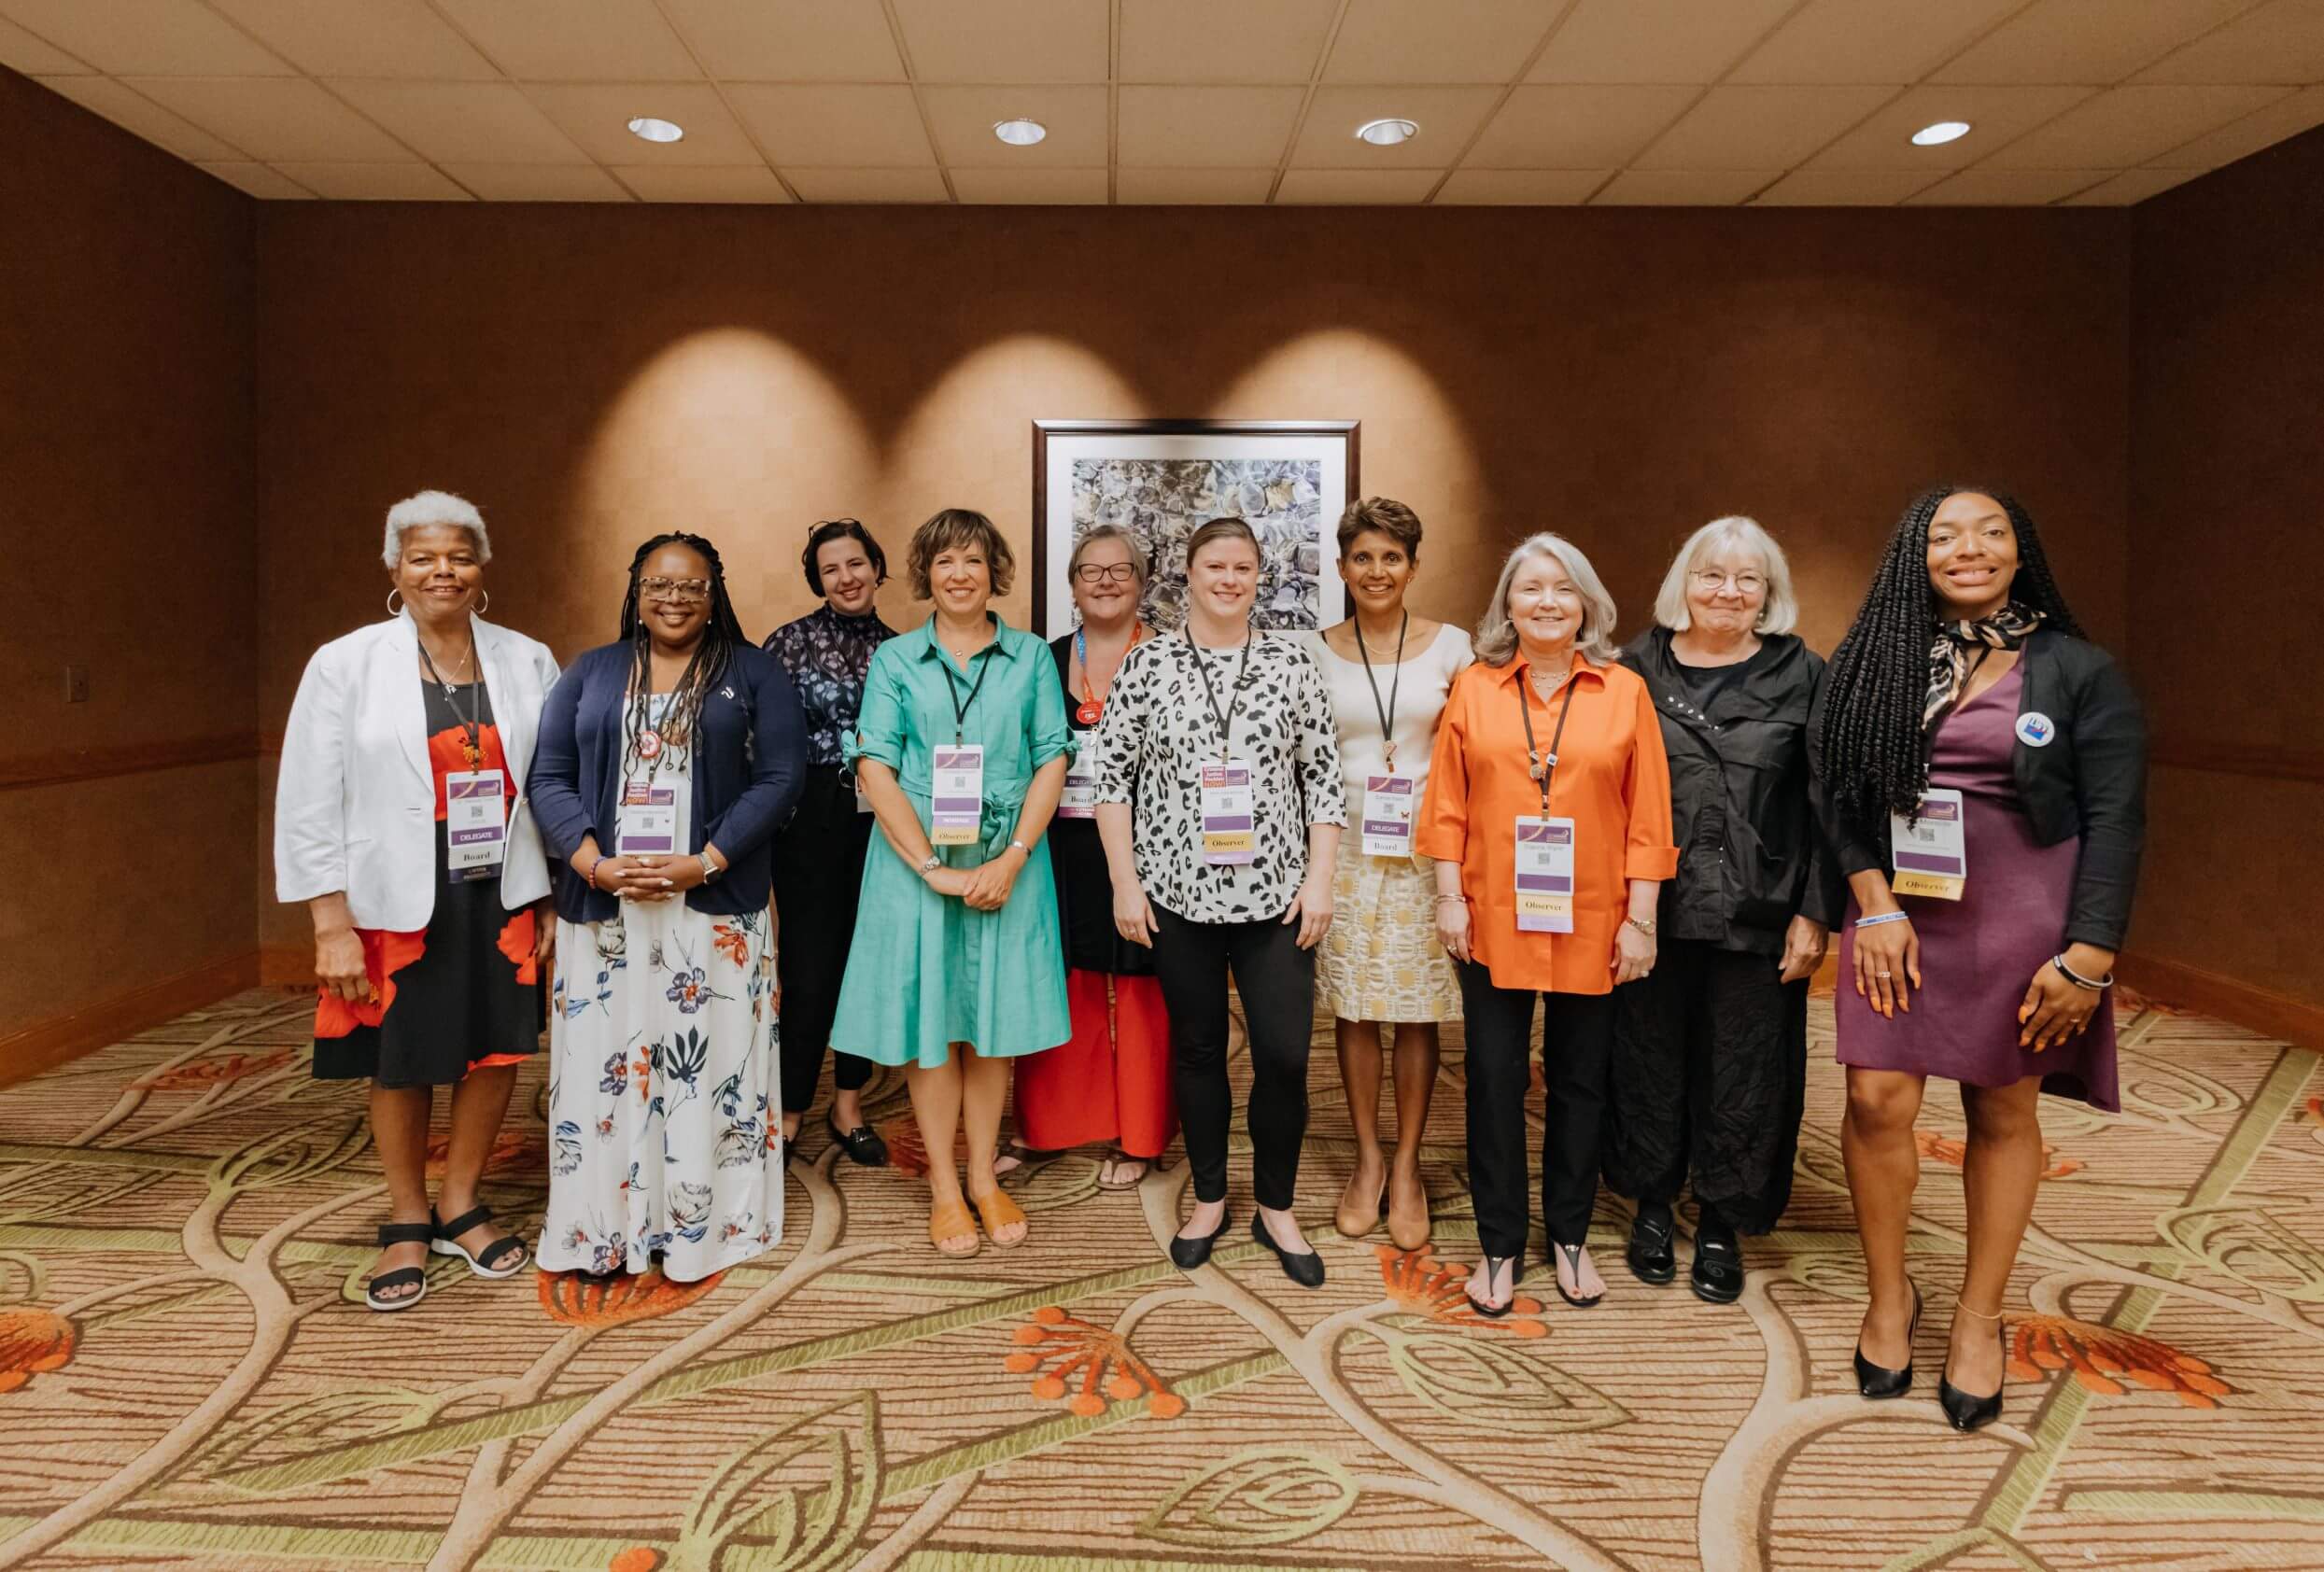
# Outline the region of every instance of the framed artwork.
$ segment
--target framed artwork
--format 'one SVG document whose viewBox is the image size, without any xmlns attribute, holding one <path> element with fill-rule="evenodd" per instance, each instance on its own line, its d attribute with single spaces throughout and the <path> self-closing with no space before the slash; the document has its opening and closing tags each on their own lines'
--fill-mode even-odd
<svg viewBox="0 0 2324 1572">
<path fill-rule="evenodd" d="M 1261 580 L 1252 619 L 1261 628 L 1315 628 L 1348 615 L 1345 588 L 1332 570 L 1338 517 L 1359 492 L 1359 423 L 1354 421 L 1035 421 L 1034 461 L 1033 628 L 1047 639 L 1071 631 L 1077 619 L 1065 572 L 1074 545 L 1089 528 L 1106 522 L 1125 527 L 1142 544 L 1153 568 L 1141 611 L 1150 626 L 1176 629 L 1186 616 L 1186 540 L 1202 522 L 1234 515 L 1249 522 L 1261 545 Z"/>
</svg>

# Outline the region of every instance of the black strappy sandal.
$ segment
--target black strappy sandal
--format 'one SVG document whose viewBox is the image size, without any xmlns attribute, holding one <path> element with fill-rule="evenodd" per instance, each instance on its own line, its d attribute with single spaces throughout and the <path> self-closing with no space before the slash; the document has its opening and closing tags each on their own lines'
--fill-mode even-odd
<svg viewBox="0 0 2324 1572">
<path fill-rule="evenodd" d="M 1603 1293 L 1580 1298 L 1566 1289 L 1563 1279 L 1555 1272 L 1553 1261 L 1553 1282 L 1561 1298 L 1575 1308 L 1589 1308 L 1599 1303 L 1603 1298 Z M 1573 1274 L 1578 1284 L 1579 1261 L 1586 1244 L 1567 1244 L 1552 1241 L 1551 1245 L 1553 1252 L 1563 1256 L 1568 1270 Z"/>
<path fill-rule="evenodd" d="M 449 1222 L 435 1220 L 429 1246 L 433 1253 L 455 1256 L 466 1261 L 472 1274 L 488 1279 L 504 1279 L 522 1270 L 528 1260 L 528 1253 L 522 1240 L 514 1235 L 504 1235 L 489 1242 L 480 1254 L 472 1255 L 458 1242 L 458 1236 L 493 1218 L 490 1207 L 481 1204 Z"/>
<path fill-rule="evenodd" d="M 404 1267 L 387 1270 L 371 1279 L 366 1284 L 365 1300 L 371 1311 L 381 1312 L 398 1312 L 416 1305 L 426 1296 L 427 1284 L 424 1267 Z M 378 1226 L 376 1242 L 383 1250 L 399 1243 L 430 1244 L 434 1230 L 432 1223 L 389 1223 Z M 417 1291 L 391 1298 L 381 1298 L 381 1290 L 401 1288 L 415 1284 Z"/>
<path fill-rule="evenodd" d="M 1487 1305 L 1464 1290 L 1464 1295 L 1472 1310 L 1479 1315 L 1493 1319 L 1504 1317 L 1510 1313 L 1514 1302 L 1515 1275 L 1514 1265 L 1520 1257 L 1486 1255 L 1483 1259 L 1489 1284 L 1497 1280 L 1500 1274 L 1500 1263 L 1512 1264 L 1512 1280 L 1509 1297 L 1497 1307 Z"/>
</svg>

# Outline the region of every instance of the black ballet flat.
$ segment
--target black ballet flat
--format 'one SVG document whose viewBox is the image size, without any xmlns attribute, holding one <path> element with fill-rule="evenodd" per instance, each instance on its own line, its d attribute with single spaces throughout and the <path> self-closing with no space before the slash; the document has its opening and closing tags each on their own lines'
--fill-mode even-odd
<svg viewBox="0 0 2324 1572">
<path fill-rule="evenodd" d="M 1713 1303 L 1732 1303 L 1740 1297 L 1745 1282 L 1745 1270 L 1737 1242 L 1729 1237 L 1713 1235 L 1707 1238 L 1697 1232 L 1689 1286 L 1697 1298 Z"/>
<path fill-rule="evenodd" d="M 1295 1253 L 1287 1250 L 1276 1242 L 1264 1226 L 1263 1218 L 1255 1210 L 1252 1225 L 1253 1238 L 1275 1254 L 1286 1276 L 1300 1285 L 1310 1288 L 1319 1287 L 1325 1281 L 1325 1268 L 1319 1255 L 1314 1252 Z"/>
<path fill-rule="evenodd" d="M 868 1167 L 887 1166 L 889 1154 L 883 1139 L 869 1127 L 860 1126 L 842 1132 L 830 1112 L 826 1111 L 826 1129 L 834 1143 L 856 1164 Z"/>
<path fill-rule="evenodd" d="M 2001 1384 L 1989 1396 L 1973 1396 L 1952 1385 L 1949 1379 L 1949 1363 L 1940 1377 L 1938 1396 L 1940 1405 L 1949 1422 L 1956 1431 L 1966 1433 L 1981 1428 L 1994 1422 L 2001 1413 L 2007 1377 L 2006 1324 L 1997 1326 L 1997 1334 L 2003 1340 L 2004 1368 Z"/>
<path fill-rule="evenodd" d="M 1515 1274 L 1513 1268 L 1511 1296 L 1497 1307 L 1485 1304 L 1464 1289 L 1464 1296 L 1472 1309 L 1479 1315 L 1491 1319 L 1500 1319 L 1511 1313 L 1514 1302 Z M 1489 1283 L 1499 1277 L 1500 1266 L 1496 1263 L 1514 1263 L 1519 1257 L 1485 1255 L 1483 1258 Z"/>
<path fill-rule="evenodd" d="M 1222 1212 L 1219 1225 L 1212 1233 L 1203 1236 L 1174 1235 L 1168 1244 L 1168 1254 L 1172 1263 L 1183 1270 L 1192 1270 L 1207 1264 L 1217 1242 L 1227 1230 L 1231 1223 L 1231 1212 Z"/>
<path fill-rule="evenodd" d="M 1903 1397 L 1911 1385 L 1913 1366 L 1909 1349 L 1922 1312 L 1923 1301 L 1917 1284 L 1913 1284 L 1914 1303 L 1908 1332 L 1908 1360 L 1904 1367 L 1894 1369 L 1872 1363 L 1865 1355 L 1859 1343 L 1853 1354 L 1854 1368 L 1861 1397 L 1872 1400 L 1883 1400 Z"/>
<path fill-rule="evenodd" d="M 1567 1290 L 1562 1280 L 1555 1273 L 1555 1259 L 1553 1258 L 1553 1284 L 1559 1295 L 1568 1304 L 1576 1308 L 1589 1308 L 1600 1302 L 1604 1294 L 1578 1296 Z M 1570 1245 L 1552 1241 L 1551 1247 L 1554 1255 L 1563 1255 L 1569 1270 L 1578 1279 L 1579 1261 L 1586 1244 Z"/>
<path fill-rule="evenodd" d="M 1666 1213 L 1661 1218 L 1651 1218 L 1642 1209 L 1635 1217 L 1627 1250 L 1627 1260 L 1634 1275 L 1646 1284 L 1659 1285 L 1671 1283 L 1676 1274 L 1673 1229 Z"/>
</svg>

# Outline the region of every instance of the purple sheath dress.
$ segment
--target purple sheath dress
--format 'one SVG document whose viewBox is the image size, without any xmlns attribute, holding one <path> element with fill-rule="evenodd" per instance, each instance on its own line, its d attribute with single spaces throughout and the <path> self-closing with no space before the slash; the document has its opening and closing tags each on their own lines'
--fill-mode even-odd
<svg viewBox="0 0 2324 1572">
<path fill-rule="evenodd" d="M 2021 663 L 1985 692 L 1942 719 L 1932 741 L 1930 784 L 1964 793 L 1967 874 L 1962 901 L 1900 896 L 1918 936 L 1923 987 L 1913 991 L 1911 1010 L 1885 1019 L 1854 992 L 1854 920 L 1861 913 L 1852 899 L 1841 942 L 1836 1018 L 1838 1060 L 1843 1065 L 1944 1077 L 1973 1086 L 1999 1088 L 2038 1074 L 2047 1093 L 2076 1098 L 2106 1112 L 2120 1112 L 2112 997 L 2102 1000 L 2085 1032 L 2039 1053 L 2018 1046 L 2018 1012 L 2035 970 L 2061 950 L 2080 850 L 2076 838 L 2047 847 L 2037 844 L 2019 803 L 2010 762 L 2023 682 Z"/>
</svg>

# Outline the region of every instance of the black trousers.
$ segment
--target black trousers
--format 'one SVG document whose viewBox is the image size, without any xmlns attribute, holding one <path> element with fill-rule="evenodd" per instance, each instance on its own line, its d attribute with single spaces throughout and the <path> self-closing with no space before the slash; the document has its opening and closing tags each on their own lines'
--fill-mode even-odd
<svg viewBox="0 0 2324 1572">
<path fill-rule="evenodd" d="M 1633 1199 L 1668 1203 L 1676 1200 L 1691 1168 L 1695 1195 L 1743 1233 L 1772 1229 L 1789 1200 L 1804 1098 L 1809 982 L 1782 984 L 1775 959 L 1689 940 L 1667 939 L 1649 977 L 1616 990 L 1615 1048 L 1605 1149 L 1605 1179 L 1611 1189 Z"/>
<path fill-rule="evenodd" d="M 1498 1256 L 1524 1256 L 1528 1230 L 1526 1102 L 1536 993 L 1495 987 L 1486 967 L 1474 961 L 1458 964 L 1465 1020 L 1467 1130 L 1472 1190 L 1482 1252 Z M 1541 998 L 1546 1099 L 1542 1157 L 1542 1214 L 1550 1243 L 1583 1244 L 1594 1205 L 1613 1036 L 1614 996 L 1547 993 Z"/>
<path fill-rule="evenodd" d="M 814 1100 L 855 926 L 861 885 L 875 816 L 855 810 L 852 780 L 836 766 L 811 765 L 794 818 L 779 835 L 775 850 L 773 884 L 779 923 L 777 972 L 781 989 L 781 1077 L 783 1112 L 803 1113 Z M 854 1055 L 835 1051 L 834 1082 L 838 1090 L 857 1090 L 870 1080 L 872 1062 Z"/>
<path fill-rule="evenodd" d="M 1227 1067 L 1230 970 L 1245 1010 L 1253 1075 L 1247 1117 L 1253 1148 L 1253 1189 L 1258 1205 L 1276 1211 L 1291 1208 L 1308 1111 L 1307 1069 L 1313 1024 L 1315 952 L 1295 944 L 1297 928 L 1275 918 L 1225 924 L 1192 921 L 1156 905 L 1155 969 L 1169 1016 L 1174 1084 L 1195 1196 L 1202 1202 L 1225 1200 L 1232 1098 Z"/>
</svg>

